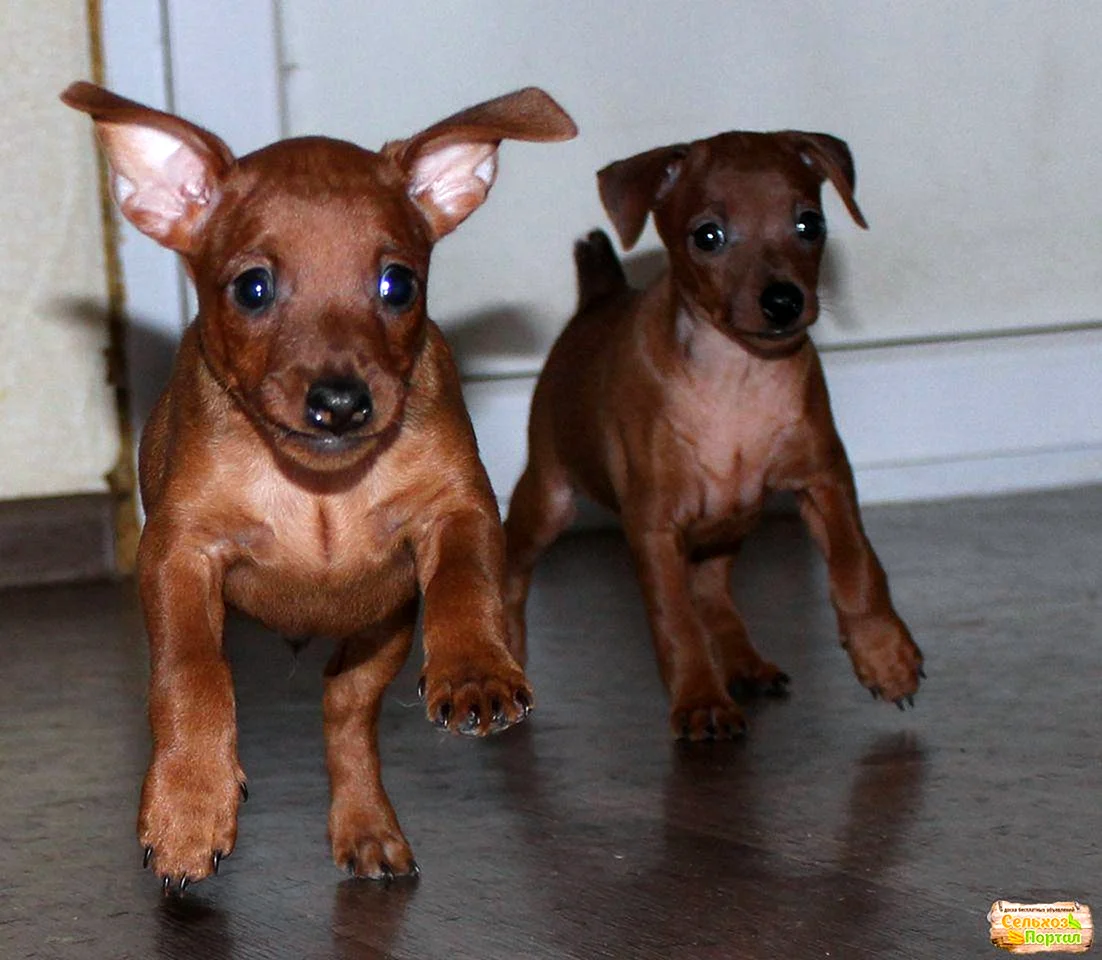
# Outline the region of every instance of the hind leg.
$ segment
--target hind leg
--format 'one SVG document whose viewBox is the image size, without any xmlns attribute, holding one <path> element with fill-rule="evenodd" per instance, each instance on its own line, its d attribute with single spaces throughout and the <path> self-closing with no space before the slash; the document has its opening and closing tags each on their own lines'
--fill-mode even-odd
<svg viewBox="0 0 1102 960">
<path fill-rule="evenodd" d="M 534 566 L 539 557 L 571 523 L 576 511 L 573 490 L 560 469 L 543 467 L 532 457 L 514 491 L 505 525 L 506 546 L 505 601 L 509 648 L 514 658 L 523 666 L 526 661 L 526 639 L 525 608 Z"/>
<path fill-rule="evenodd" d="M 416 610 L 415 604 L 399 612 L 395 617 L 340 645 L 326 666 L 323 705 L 326 756 L 331 792 L 329 831 L 334 861 L 357 877 L 388 880 L 393 876 L 417 873 L 417 867 L 381 781 L 377 729 L 383 694 L 407 658 L 412 641 Z"/>
<path fill-rule="evenodd" d="M 692 567 L 691 581 L 694 603 L 709 632 L 715 658 L 725 680 L 727 689 L 732 692 L 756 692 L 779 693 L 784 691 L 790 678 L 774 664 L 762 658 L 750 642 L 745 625 L 734 603 L 730 590 L 730 575 L 734 560 L 732 555 L 708 558 L 697 562 Z"/>
</svg>

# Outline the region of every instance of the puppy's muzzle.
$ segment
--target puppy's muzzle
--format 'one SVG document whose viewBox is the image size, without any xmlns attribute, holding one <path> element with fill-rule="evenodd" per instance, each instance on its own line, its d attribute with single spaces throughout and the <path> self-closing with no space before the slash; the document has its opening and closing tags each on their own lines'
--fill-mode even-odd
<svg viewBox="0 0 1102 960">
<path fill-rule="evenodd" d="M 803 293 L 796 285 L 786 282 L 776 282 L 765 287 L 760 296 L 760 307 L 767 326 L 772 333 L 781 334 L 791 331 L 798 323 L 803 313 L 805 301 Z"/>
<path fill-rule="evenodd" d="M 307 391 L 304 416 L 307 426 L 338 436 L 363 427 L 370 421 L 373 411 L 372 398 L 367 384 L 357 378 L 324 378 L 314 382 Z"/>
</svg>

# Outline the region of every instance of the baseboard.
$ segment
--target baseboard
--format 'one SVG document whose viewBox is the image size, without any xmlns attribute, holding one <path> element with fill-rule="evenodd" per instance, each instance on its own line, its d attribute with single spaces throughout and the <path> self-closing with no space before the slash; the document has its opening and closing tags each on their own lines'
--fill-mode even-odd
<svg viewBox="0 0 1102 960">
<path fill-rule="evenodd" d="M 115 574 L 115 500 L 111 494 L 88 494 L 35 499 L 0 501 L 0 588 L 101 579 Z"/>
<path fill-rule="evenodd" d="M 862 503 L 883 503 L 1020 492 L 1102 481 L 1102 329 L 1082 329 L 963 340 L 824 351 L 823 357 L 835 418 L 853 464 Z M 527 417 L 535 375 L 467 382 L 465 392 L 489 475 L 504 509 L 525 462 Z"/>
</svg>

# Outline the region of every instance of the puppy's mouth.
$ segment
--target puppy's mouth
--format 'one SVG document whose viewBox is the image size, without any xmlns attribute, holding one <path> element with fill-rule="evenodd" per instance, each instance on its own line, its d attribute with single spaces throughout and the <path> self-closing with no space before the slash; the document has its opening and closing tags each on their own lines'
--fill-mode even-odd
<svg viewBox="0 0 1102 960">
<path fill-rule="evenodd" d="M 728 327 L 729 332 L 755 355 L 768 358 L 774 358 L 787 356 L 799 350 L 809 338 L 808 332 L 810 322 L 795 327 L 777 330 L 750 330 L 734 325 Z"/>
<path fill-rule="evenodd" d="M 350 432 L 338 435 L 334 434 L 316 434 L 298 430 L 275 423 L 269 423 L 280 440 L 292 443 L 306 449 L 312 453 L 327 455 L 334 455 L 346 453 L 362 445 L 378 434 L 371 432 Z"/>
<path fill-rule="evenodd" d="M 260 429 L 267 433 L 276 446 L 288 448 L 314 458 L 338 460 L 379 439 L 386 431 L 387 424 L 374 421 L 358 429 L 349 430 L 342 433 L 314 432 L 289 426 L 277 418 L 271 416 L 254 404 L 245 404 Z"/>
</svg>

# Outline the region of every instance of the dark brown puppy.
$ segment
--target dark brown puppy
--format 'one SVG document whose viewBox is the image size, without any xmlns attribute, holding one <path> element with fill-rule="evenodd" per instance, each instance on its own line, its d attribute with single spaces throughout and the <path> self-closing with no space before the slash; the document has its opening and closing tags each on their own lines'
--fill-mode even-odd
<svg viewBox="0 0 1102 960">
<path fill-rule="evenodd" d="M 730 736 L 745 726 L 730 690 L 742 686 L 782 688 L 789 678 L 755 651 L 728 591 L 732 557 L 771 491 L 791 491 L 826 558 L 841 637 L 860 681 L 876 695 L 901 705 L 917 691 L 923 658 L 891 604 L 885 575 L 862 529 L 850 466 L 834 426 L 819 358 L 806 330 L 818 317 L 817 283 L 825 233 L 819 188 L 829 178 L 858 224 L 866 224 L 853 198 L 854 168 L 846 143 L 828 135 L 792 131 L 770 134 L 732 132 L 687 144 L 661 148 L 609 165 L 598 174 L 601 199 L 626 249 L 635 244 L 650 213 L 669 254 L 669 271 L 644 292 L 629 287 L 607 237 L 598 230 L 576 246 L 580 309 L 554 346 L 536 387 L 529 428 L 529 463 L 514 492 L 508 517 L 506 593 L 511 649 L 521 663 L 525 658 L 524 606 L 535 559 L 571 521 L 576 492 L 619 512 L 636 564 L 648 610 L 660 671 L 672 701 L 671 724 L 675 736 L 696 739 Z"/>
<path fill-rule="evenodd" d="M 332 798 L 329 825 L 334 860 L 358 875 L 382 879 L 417 869 L 380 779 L 376 727 L 383 692 L 407 657 L 422 593 L 425 659 L 421 691 L 432 721 L 455 732 L 483 735 L 524 719 L 532 699 L 529 685 L 507 648 L 502 597 L 503 540 L 494 497 L 479 458 L 453 361 L 438 328 L 426 317 L 424 293 L 432 246 L 482 203 L 493 183 L 500 140 L 564 140 L 577 133 L 569 117 L 544 93 L 532 87 L 471 108 L 376 153 L 327 138 L 287 139 L 236 160 L 221 139 L 181 119 L 143 107 L 87 83 L 76 83 L 62 95 L 66 104 L 91 115 L 110 162 L 114 194 L 124 214 L 144 233 L 181 254 L 198 293 L 199 314 L 185 333 L 173 375 L 144 432 L 140 453 L 141 494 L 147 517 L 139 551 L 139 579 L 151 650 L 150 716 L 154 751 L 141 796 L 138 837 L 165 889 L 205 878 L 233 850 L 245 777 L 237 758 L 234 694 L 222 643 L 225 604 L 231 604 L 289 637 L 328 636 L 340 641 L 326 671 L 324 722 Z"/>
</svg>

